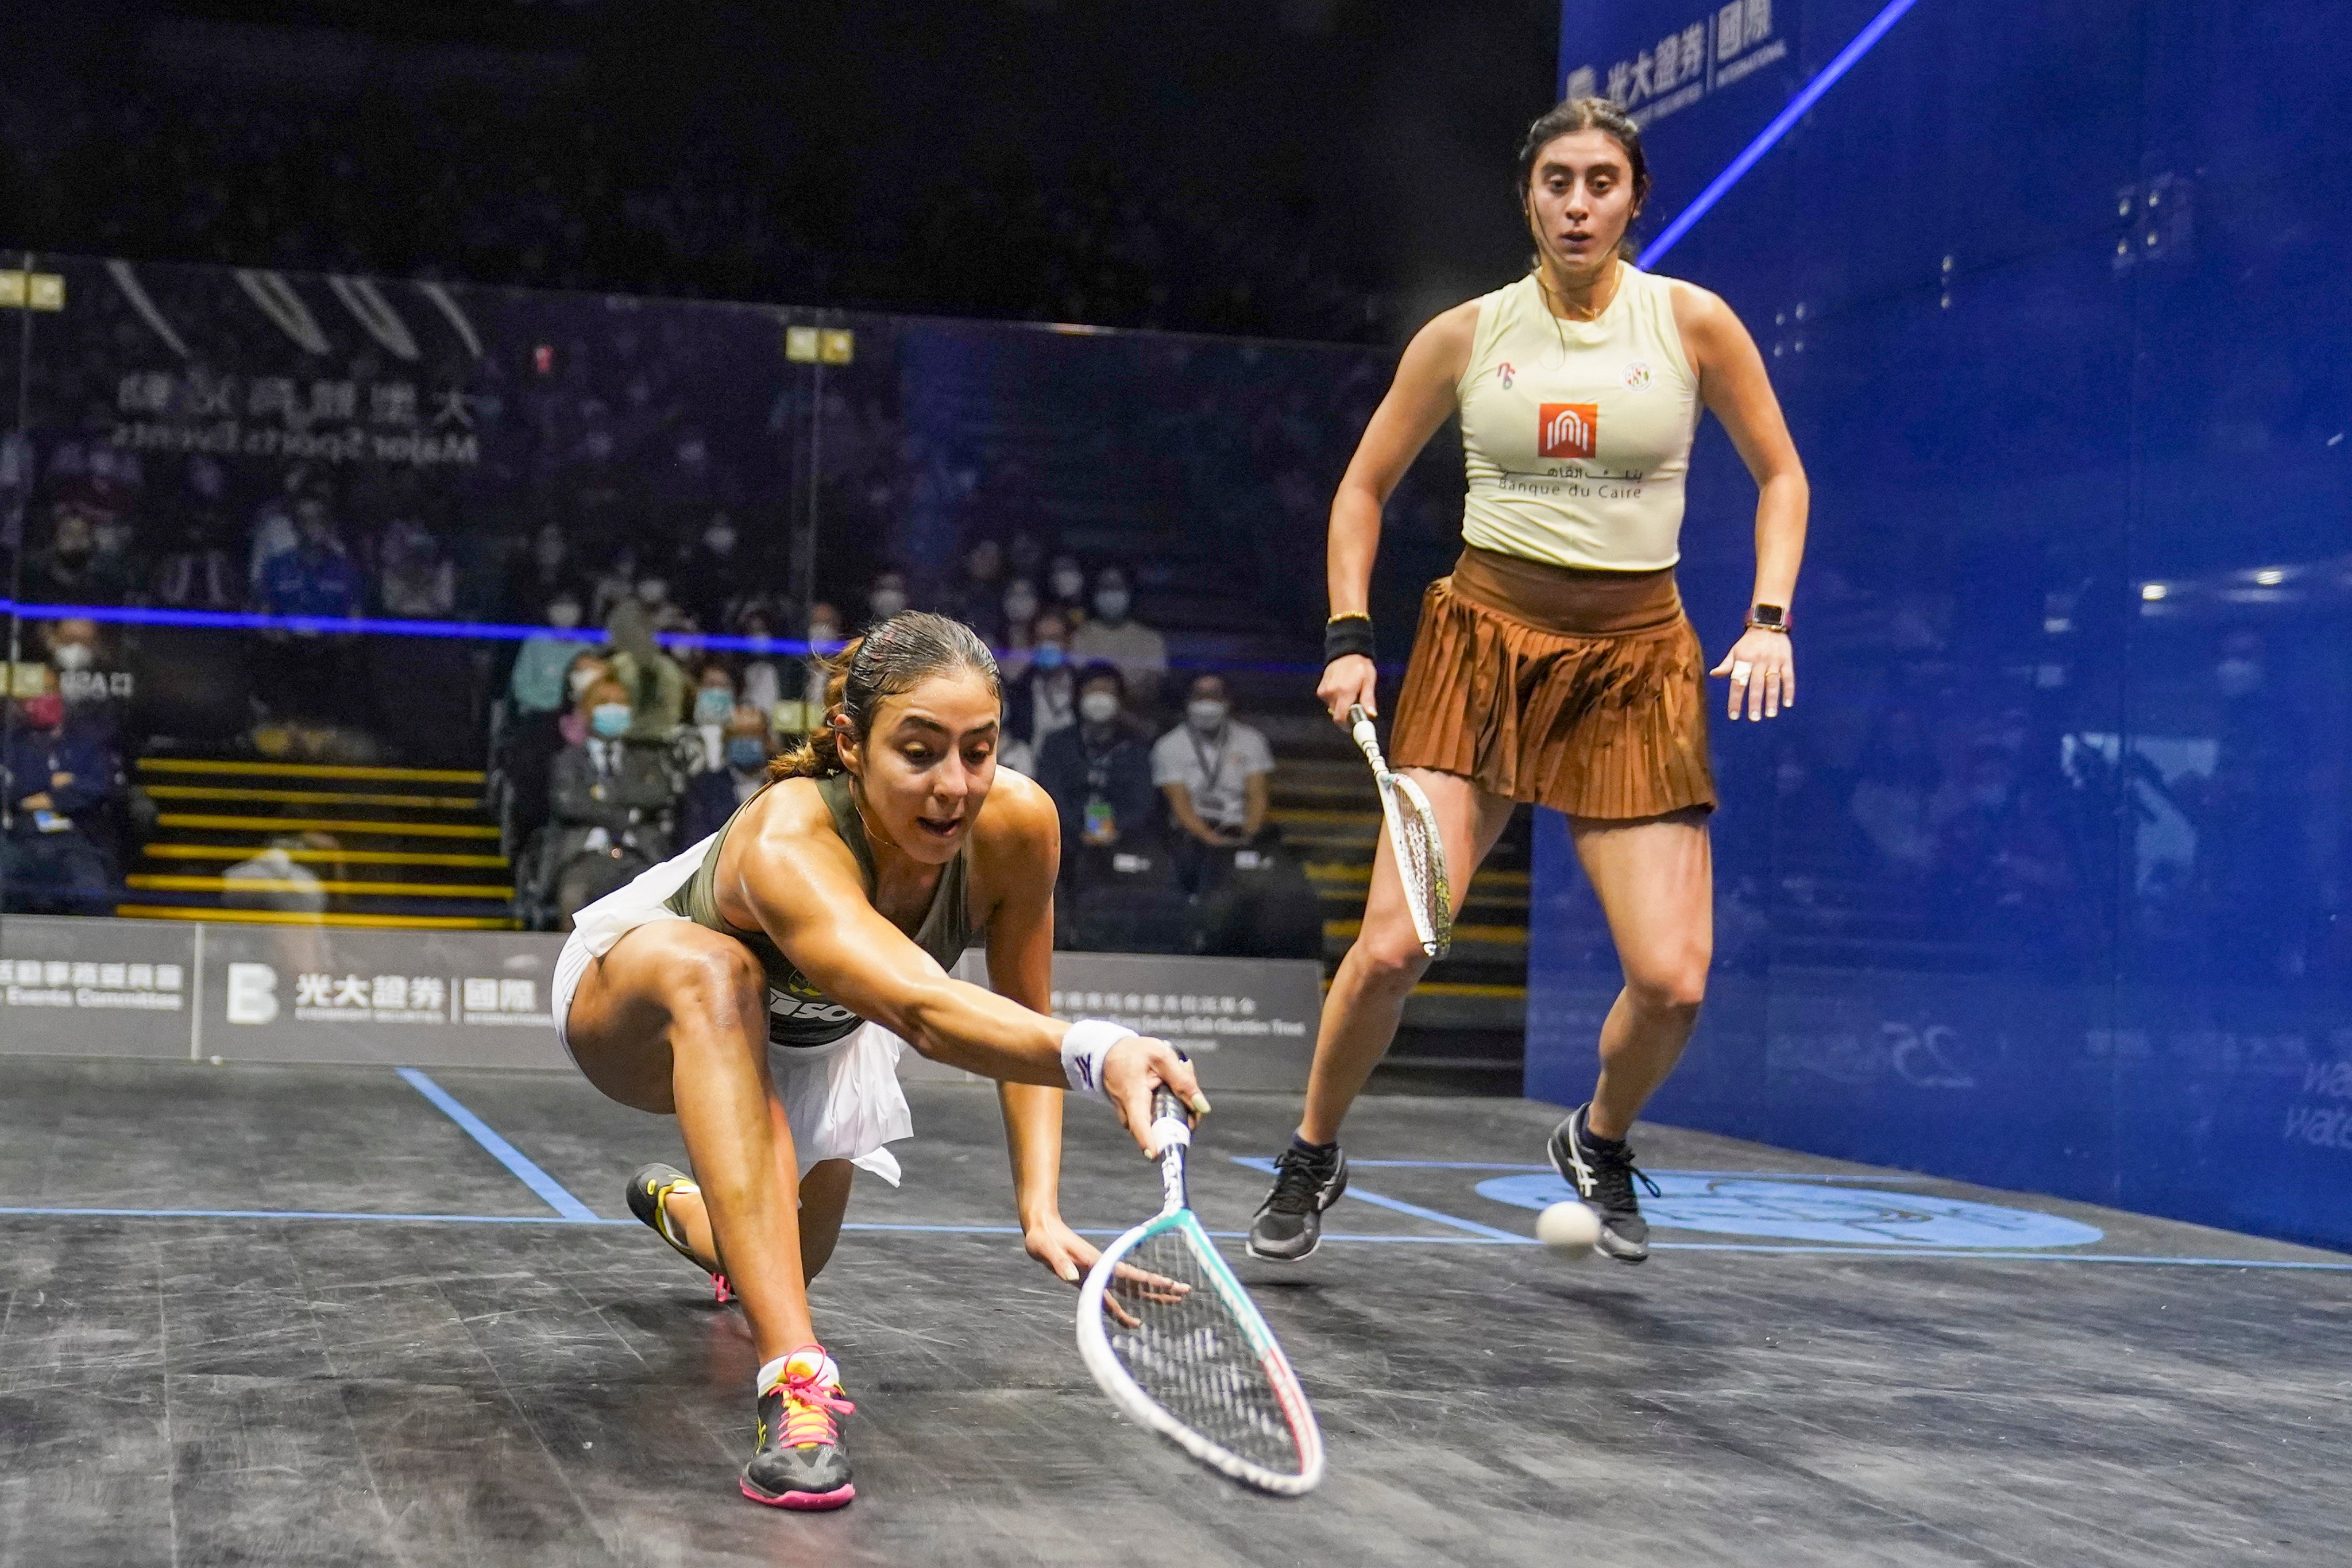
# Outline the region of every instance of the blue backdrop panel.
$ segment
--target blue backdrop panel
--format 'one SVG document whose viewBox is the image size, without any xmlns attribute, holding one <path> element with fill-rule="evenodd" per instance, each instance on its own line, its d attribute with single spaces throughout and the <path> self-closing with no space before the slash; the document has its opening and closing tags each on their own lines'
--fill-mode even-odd
<svg viewBox="0 0 2352 1568">
<path fill-rule="evenodd" d="M 2114 0 L 2062 7 L 1918 1 L 1654 267 L 1717 289 L 1742 314 L 1767 357 L 1814 485 L 1813 531 L 1796 609 L 1802 702 L 1774 725 L 1716 724 L 1717 962 L 1709 1002 L 1688 1058 L 1654 1105 L 1655 1117 L 1807 1149 L 2304 1239 L 2352 1246 L 2352 297 L 2335 281 L 2352 233 L 2352 201 L 2330 162 L 2352 134 L 2352 103 L 2329 75 L 2352 38 L 2341 7 Z M 1851 0 L 1734 5 L 1579 5 L 1563 13 L 1562 82 L 1630 93 L 1656 171 L 1644 234 L 1654 237 L 1880 10 Z M 1538 828 L 1529 984 L 1528 1092 L 1571 1102 L 1591 1092 L 1593 1035 L 1618 984 L 1613 956 L 1561 821 Z M 1711 657 L 1735 635 L 1749 585 L 1753 486 L 1712 426 L 1696 455 L 1682 577 Z"/>
</svg>

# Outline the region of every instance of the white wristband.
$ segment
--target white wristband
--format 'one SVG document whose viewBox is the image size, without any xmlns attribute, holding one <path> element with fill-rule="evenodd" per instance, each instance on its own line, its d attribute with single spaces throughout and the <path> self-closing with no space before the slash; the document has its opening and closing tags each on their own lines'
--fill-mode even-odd
<svg viewBox="0 0 2352 1568">
<path fill-rule="evenodd" d="M 1067 1084 L 1072 1090 L 1108 1098 L 1102 1080 L 1103 1061 L 1112 1047 L 1126 1039 L 1136 1037 L 1135 1032 L 1108 1020 L 1085 1019 L 1070 1025 L 1063 1038 L 1060 1052 Z"/>
</svg>

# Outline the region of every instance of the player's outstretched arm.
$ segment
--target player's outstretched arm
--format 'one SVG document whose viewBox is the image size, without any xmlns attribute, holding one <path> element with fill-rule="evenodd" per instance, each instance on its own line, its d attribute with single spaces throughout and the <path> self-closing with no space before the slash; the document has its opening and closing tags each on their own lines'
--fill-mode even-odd
<svg viewBox="0 0 2352 1568">
<path fill-rule="evenodd" d="M 1130 1036 L 1104 1046 L 1104 1029 L 1070 1041 L 1075 1027 L 986 989 L 953 979 L 930 956 L 871 906 L 851 850 L 829 831 L 813 832 L 789 810 L 768 813 L 755 842 L 736 860 L 737 895 L 769 935 L 814 985 L 861 1016 L 883 1024 L 930 1058 L 1007 1083 L 1088 1089 L 1103 1093 L 1149 1153 L 1151 1090 L 1162 1082 L 1197 1110 L 1206 1108 L 1190 1063 L 1163 1041 Z M 1074 1071 L 1088 1080 L 1073 1084 Z"/>
</svg>

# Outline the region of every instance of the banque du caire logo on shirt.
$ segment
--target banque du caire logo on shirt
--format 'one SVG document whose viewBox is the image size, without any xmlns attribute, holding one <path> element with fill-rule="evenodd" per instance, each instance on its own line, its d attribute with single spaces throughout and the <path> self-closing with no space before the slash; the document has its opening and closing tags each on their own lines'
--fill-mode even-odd
<svg viewBox="0 0 2352 1568">
<path fill-rule="evenodd" d="M 1546 458 L 1589 458 L 1594 457 L 1597 434 L 1598 405 L 1546 403 L 1539 405 L 1539 456 Z"/>
</svg>

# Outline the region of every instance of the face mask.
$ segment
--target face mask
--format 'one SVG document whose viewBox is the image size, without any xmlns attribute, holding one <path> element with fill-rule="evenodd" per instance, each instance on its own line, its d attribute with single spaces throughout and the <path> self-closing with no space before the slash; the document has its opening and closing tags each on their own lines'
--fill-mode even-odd
<svg viewBox="0 0 2352 1568">
<path fill-rule="evenodd" d="M 572 698 L 576 701 L 598 678 L 599 672 L 593 668 L 583 668 L 568 672 L 567 683 Z"/>
<path fill-rule="evenodd" d="M 1095 609 L 1104 619 L 1116 622 L 1123 619 L 1127 615 L 1130 602 L 1130 594 L 1125 589 L 1106 589 L 1097 593 L 1093 601 Z"/>
<path fill-rule="evenodd" d="M 592 732 L 599 738 L 616 739 L 625 734 L 631 726 L 632 711 L 626 704 L 609 703 L 599 705 L 591 711 L 590 720 Z"/>
<path fill-rule="evenodd" d="M 79 671 L 89 668 L 93 661 L 92 648 L 83 644 L 64 644 L 53 650 L 52 662 L 59 671 Z"/>
<path fill-rule="evenodd" d="M 715 553 L 725 554 L 731 552 L 737 542 L 737 532 L 731 528 L 714 527 L 705 531 L 704 542 L 707 547 Z"/>
<path fill-rule="evenodd" d="M 1055 571 L 1052 579 L 1052 586 L 1056 597 L 1065 600 L 1075 599 L 1084 589 L 1083 574 L 1074 569 Z"/>
<path fill-rule="evenodd" d="M 566 601 L 551 605 L 548 613 L 549 625 L 559 629 L 571 629 L 578 626 L 582 619 L 582 608 L 578 604 Z"/>
<path fill-rule="evenodd" d="M 724 724 L 732 714 L 734 700 L 730 692 L 723 689 L 707 688 L 698 693 L 695 708 L 696 721 L 698 724 L 710 725 Z"/>
<path fill-rule="evenodd" d="M 1229 705 L 1226 701 L 1212 699 L 1200 699 L 1189 701 L 1186 710 L 1188 721 L 1195 729 L 1204 731 L 1213 731 L 1224 723 L 1229 712 Z"/>
<path fill-rule="evenodd" d="M 1118 713 L 1120 705 L 1117 695 L 1108 691 L 1096 690 L 1083 694 L 1078 704 L 1078 710 L 1084 720 L 1096 725 L 1110 722 Z"/>
<path fill-rule="evenodd" d="M 641 603 L 649 606 L 661 605 L 667 598 L 667 581 L 659 578 L 645 578 L 637 584 L 635 593 Z"/>
<path fill-rule="evenodd" d="M 1016 622 L 1025 622 L 1034 617 L 1039 608 L 1038 601 L 1033 592 L 1007 594 L 1003 605 L 1007 619 Z"/>
<path fill-rule="evenodd" d="M 2263 673 L 2263 666 L 2256 660 L 2241 658 L 2231 658 L 2221 660 L 2216 668 L 2217 683 L 2226 696 L 2236 697 L 2247 695 L 2261 686 Z"/>
<path fill-rule="evenodd" d="M 869 607 L 877 619 L 887 619 L 903 612 L 907 606 L 907 598 L 902 591 L 895 589 L 879 589 L 869 595 Z"/>
<path fill-rule="evenodd" d="M 1066 660 L 1066 653 L 1061 644 L 1054 642 L 1046 642 L 1038 644 L 1033 653 L 1033 662 L 1037 668 L 1050 671 L 1062 668 Z"/>
<path fill-rule="evenodd" d="M 726 753 L 730 765 L 740 772 L 749 773 L 762 766 L 766 761 L 766 752 L 759 739 L 748 736 L 739 736 L 729 740 Z"/>
</svg>

